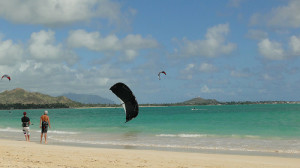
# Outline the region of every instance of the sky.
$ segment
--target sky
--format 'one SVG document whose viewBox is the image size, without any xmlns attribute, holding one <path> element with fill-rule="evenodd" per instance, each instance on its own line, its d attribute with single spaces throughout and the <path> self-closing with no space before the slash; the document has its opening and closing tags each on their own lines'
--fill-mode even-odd
<svg viewBox="0 0 300 168">
<path fill-rule="evenodd" d="M 139 103 L 175 103 L 185 101 L 197 97 L 222 101 L 266 101 L 271 100 L 300 101 L 300 1 L 296 0 L 156 0 L 45 0 L 41 1 L 31 0 L 1 0 L 0 5 L 0 75 L 6 74 L 11 76 L 11 82 L 4 78 L 0 82 L 0 91 L 11 90 L 15 88 L 22 88 L 28 91 L 44 93 L 53 96 L 59 96 L 66 93 L 89 94 L 97 95 L 118 102 L 117 97 L 108 89 L 115 83 L 122 82 L 129 86 L 135 95 Z M 161 80 L 157 79 L 159 71 L 165 71 L 167 75 L 161 74 Z"/>
</svg>

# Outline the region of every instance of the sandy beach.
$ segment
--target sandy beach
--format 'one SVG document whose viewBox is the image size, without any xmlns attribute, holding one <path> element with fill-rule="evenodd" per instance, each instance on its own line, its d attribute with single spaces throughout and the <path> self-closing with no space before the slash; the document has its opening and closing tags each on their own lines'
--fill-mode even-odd
<svg viewBox="0 0 300 168">
<path fill-rule="evenodd" d="M 61 146 L 46 144 L 40 144 L 36 142 L 32 142 L 5 140 L 1 139 L 0 142 L 0 167 L 33 168 L 59 167 L 84 168 L 97 168 L 101 167 L 110 168 L 118 167 L 127 168 L 140 167 L 147 168 L 159 167 L 168 168 L 238 168 L 284 168 L 282 167 L 296 168 L 300 167 L 300 158 L 287 158 L 264 156 L 224 155 L 226 154 L 211 154 L 193 153 L 145 150 L 119 149 L 93 148 L 85 147 Z"/>
</svg>

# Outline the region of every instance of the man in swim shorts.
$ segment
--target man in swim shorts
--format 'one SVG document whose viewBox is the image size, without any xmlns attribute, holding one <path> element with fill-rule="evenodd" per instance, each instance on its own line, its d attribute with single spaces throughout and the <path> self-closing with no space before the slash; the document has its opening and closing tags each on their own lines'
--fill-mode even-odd
<svg viewBox="0 0 300 168">
<path fill-rule="evenodd" d="M 25 116 L 28 114 L 25 112 L 23 112 L 23 116 L 24 115 L 21 119 L 22 122 L 23 132 L 25 136 L 26 141 L 28 141 L 29 143 L 30 139 L 30 131 L 29 126 L 31 123 L 29 117 Z"/>
<path fill-rule="evenodd" d="M 44 115 L 41 116 L 40 120 L 41 136 L 40 143 L 42 143 L 43 134 L 44 134 L 45 142 L 46 145 L 47 143 L 47 137 L 48 125 L 51 129 L 50 120 L 48 115 L 48 111 L 44 111 Z"/>
</svg>

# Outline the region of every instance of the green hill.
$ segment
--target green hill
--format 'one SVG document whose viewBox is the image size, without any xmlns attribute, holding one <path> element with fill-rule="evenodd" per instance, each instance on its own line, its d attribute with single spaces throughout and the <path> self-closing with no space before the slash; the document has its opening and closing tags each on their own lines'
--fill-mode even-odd
<svg viewBox="0 0 300 168">
<path fill-rule="evenodd" d="M 194 98 L 190 100 L 182 102 L 181 104 L 188 105 L 215 105 L 221 103 L 214 99 L 205 99 L 198 97 L 196 98 Z"/>
<path fill-rule="evenodd" d="M 80 103 L 73 101 L 63 96 L 55 97 L 54 97 L 36 92 L 29 92 L 25 90 L 20 88 L 17 88 L 9 91 L 5 91 L 1 93 L 0 94 L 0 104 L 21 104 L 26 105 L 30 104 L 32 105 L 61 104 L 68 106 L 76 107 L 76 106 L 80 104 Z"/>
<path fill-rule="evenodd" d="M 30 92 L 20 88 L 18 88 L 0 93 L 0 109 L 28 109 L 33 108 L 31 109 L 40 108 L 58 108 L 81 107 L 89 107 L 89 105 L 78 103 L 80 102 L 73 101 L 70 99 L 64 96 L 54 97 L 44 94 L 37 92 Z M 216 105 L 221 103 L 214 99 L 205 99 L 198 97 L 190 100 L 178 103 L 170 104 L 160 104 L 163 105 Z M 92 107 L 114 106 L 111 104 L 99 104 L 97 105 L 93 104 Z M 153 104 L 156 105 L 158 104 Z"/>
</svg>

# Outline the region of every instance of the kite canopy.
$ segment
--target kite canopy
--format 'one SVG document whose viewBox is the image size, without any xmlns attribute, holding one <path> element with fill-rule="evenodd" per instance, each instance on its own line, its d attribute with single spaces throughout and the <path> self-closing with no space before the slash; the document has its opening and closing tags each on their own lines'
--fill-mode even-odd
<svg viewBox="0 0 300 168">
<path fill-rule="evenodd" d="M 11 80 L 10 76 L 6 75 L 3 75 L 1 79 L 2 80 L 5 76 L 8 80 L 9 78 L 9 82 Z"/>
<path fill-rule="evenodd" d="M 162 71 L 158 73 L 158 77 L 160 81 L 160 74 L 162 73 L 166 75 L 166 72 L 164 71 Z"/>
<path fill-rule="evenodd" d="M 127 86 L 123 83 L 120 82 L 113 85 L 110 89 L 117 97 L 119 97 L 122 103 L 123 107 L 125 111 L 126 117 L 126 122 L 130 121 L 131 120 L 137 116 L 139 111 L 138 103 L 133 93 L 128 86 Z"/>
</svg>

